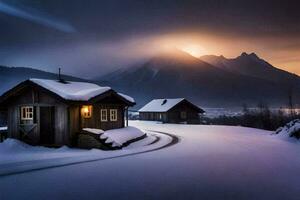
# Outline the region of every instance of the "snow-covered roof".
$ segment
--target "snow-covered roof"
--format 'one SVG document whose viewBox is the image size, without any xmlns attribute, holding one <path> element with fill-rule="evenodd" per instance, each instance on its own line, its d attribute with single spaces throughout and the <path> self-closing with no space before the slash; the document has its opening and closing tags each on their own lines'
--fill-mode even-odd
<svg viewBox="0 0 300 200">
<path fill-rule="evenodd" d="M 175 98 L 173 99 L 155 99 L 150 102 L 140 109 L 139 108 L 139 112 L 165 112 L 169 110 L 179 103 L 185 99 L 183 98 Z"/>
<path fill-rule="evenodd" d="M 64 99 L 68 100 L 79 101 L 87 101 L 110 90 L 112 89 L 109 87 L 102 87 L 96 84 L 92 83 L 84 82 L 80 82 L 66 81 L 64 82 L 57 80 L 41 79 L 33 78 L 28 80 L 56 94 Z M 118 95 L 119 95 L 128 101 L 132 103 L 135 103 L 134 99 L 124 94 L 118 93 Z"/>
<path fill-rule="evenodd" d="M 118 95 L 122 96 L 123 98 L 130 102 L 135 103 L 135 99 L 129 96 L 122 93 L 118 93 Z"/>
<path fill-rule="evenodd" d="M 61 97 L 67 100 L 82 101 L 86 101 L 111 89 L 110 87 L 102 87 L 96 84 L 85 82 L 75 82 L 69 81 L 65 83 L 61 82 L 57 80 L 41 79 L 40 79 L 33 78 L 29 80 L 50 91 L 55 93 Z"/>
</svg>

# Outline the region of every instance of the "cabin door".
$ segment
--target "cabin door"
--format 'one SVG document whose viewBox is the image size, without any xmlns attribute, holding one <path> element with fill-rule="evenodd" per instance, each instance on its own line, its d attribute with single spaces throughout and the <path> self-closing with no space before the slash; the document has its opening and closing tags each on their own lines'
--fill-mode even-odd
<svg viewBox="0 0 300 200">
<path fill-rule="evenodd" d="M 40 107 L 40 143 L 43 144 L 54 144 L 54 139 L 55 134 L 54 129 L 54 120 L 55 122 L 54 113 L 55 112 L 54 107 Z"/>
</svg>

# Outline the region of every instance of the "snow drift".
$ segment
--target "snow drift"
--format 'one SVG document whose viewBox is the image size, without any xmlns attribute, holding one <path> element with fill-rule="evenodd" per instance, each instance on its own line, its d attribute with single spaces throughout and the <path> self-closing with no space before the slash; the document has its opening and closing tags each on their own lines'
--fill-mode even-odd
<svg viewBox="0 0 300 200">
<path fill-rule="evenodd" d="M 103 140 L 105 140 L 105 143 L 112 143 L 112 147 L 120 147 L 124 145 L 126 143 L 130 141 L 141 137 L 145 135 L 145 133 L 141 131 L 141 130 L 134 127 L 124 127 L 126 128 L 114 129 L 106 131 L 100 130 L 102 129 L 84 128 L 83 130 L 100 136 L 98 137 Z"/>
<path fill-rule="evenodd" d="M 298 139 L 300 138 L 300 119 L 295 119 L 297 120 L 294 120 L 288 123 L 283 127 L 281 127 L 276 130 L 276 134 L 283 135 L 288 135 L 290 137 L 294 137 Z"/>
</svg>

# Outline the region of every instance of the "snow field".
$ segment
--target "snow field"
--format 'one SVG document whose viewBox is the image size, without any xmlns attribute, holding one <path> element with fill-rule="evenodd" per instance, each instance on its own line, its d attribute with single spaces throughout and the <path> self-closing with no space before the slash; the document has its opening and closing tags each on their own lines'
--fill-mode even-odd
<svg viewBox="0 0 300 200">
<path fill-rule="evenodd" d="M 36 147 L 28 145 L 17 140 L 12 139 L 8 139 L 1 143 L 0 144 L 0 176 L 4 175 L 17 173 L 46 168 L 56 167 L 60 166 L 93 161 L 98 160 L 111 159 L 117 157 L 127 156 L 134 154 L 155 150 L 167 145 L 172 141 L 172 137 L 162 134 L 156 133 L 152 133 L 142 140 L 133 143 L 126 148 L 119 150 L 109 151 L 105 151 L 97 149 L 87 150 L 70 148 L 65 146 L 57 149 L 52 148 L 40 147 Z M 158 136 L 159 140 L 155 141 Z"/>
</svg>

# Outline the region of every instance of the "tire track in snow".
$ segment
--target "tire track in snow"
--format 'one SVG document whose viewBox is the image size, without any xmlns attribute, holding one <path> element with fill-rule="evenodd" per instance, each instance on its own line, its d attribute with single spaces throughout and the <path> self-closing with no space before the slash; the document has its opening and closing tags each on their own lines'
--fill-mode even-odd
<svg viewBox="0 0 300 200">
<path fill-rule="evenodd" d="M 159 133 L 157 134 L 162 134 L 171 138 L 171 141 L 164 145 L 159 147 L 142 151 L 125 154 L 111 157 L 99 158 L 92 158 L 84 160 L 81 160 L 83 156 L 75 157 L 67 157 L 48 159 L 32 161 L 25 161 L 17 163 L 11 163 L 0 165 L 0 177 L 26 173 L 42 170 L 73 165 L 86 163 L 93 162 L 108 160 L 113 159 L 127 157 L 156 151 L 167 148 L 176 144 L 179 142 L 179 138 L 177 136 L 170 133 L 163 132 L 157 131 L 147 130 L 148 132 Z M 157 144 L 160 140 L 161 142 L 161 137 L 157 135 L 158 139 L 158 140 L 150 145 L 152 145 Z M 149 146 L 149 145 L 145 146 L 145 147 Z M 28 167 L 26 170 L 26 166 Z M 53 162 L 52 164 L 50 163 Z M 29 167 L 32 166 L 31 168 Z"/>
</svg>

